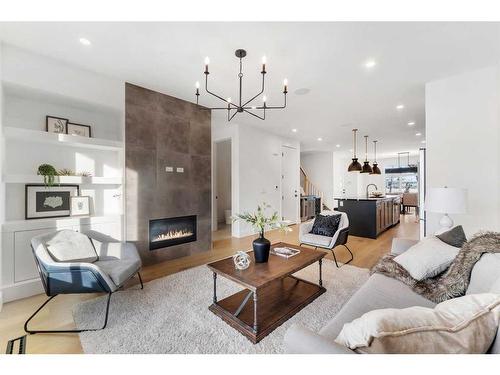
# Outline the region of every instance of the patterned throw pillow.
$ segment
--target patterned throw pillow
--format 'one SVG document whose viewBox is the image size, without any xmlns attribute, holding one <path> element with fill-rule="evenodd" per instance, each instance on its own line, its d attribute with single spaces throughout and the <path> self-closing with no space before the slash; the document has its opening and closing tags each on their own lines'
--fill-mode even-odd
<svg viewBox="0 0 500 375">
<path fill-rule="evenodd" d="M 318 214 L 315 219 L 312 229 L 310 233 L 323 236 L 332 237 L 337 231 L 339 227 L 341 216 L 340 214 L 330 215 L 324 215 Z"/>
</svg>

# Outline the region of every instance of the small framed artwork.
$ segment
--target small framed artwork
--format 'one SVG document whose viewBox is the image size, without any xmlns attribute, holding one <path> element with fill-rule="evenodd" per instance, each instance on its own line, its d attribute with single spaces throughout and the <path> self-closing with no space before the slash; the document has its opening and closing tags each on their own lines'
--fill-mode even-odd
<svg viewBox="0 0 500 375">
<path fill-rule="evenodd" d="M 91 137 L 91 126 L 87 125 L 72 123 L 68 123 L 67 126 L 67 134 L 71 135 L 75 135 L 85 137 Z"/>
<path fill-rule="evenodd" d="M 72 196 L 70 199 L 70 212 L 71 216 L 79 216 L 90 215 L 90 197 L 88 196 Z"/>
<path fill-rule="evenodd" d="M 71 197 L 78 196 L 79 194 L 79 185 L 64 185 L 48 187 L 42 184 L 34 184 L 32 185 L 25 185 L 25 219 L 32 219 L 64 217 L 70 216 L 71 210 Z"/>
<path fill-rule="evenodd" d="M 52 116 L 48 116 L 47 114 L 46 119 L 46 131 L 50 133 L 65 134 L 67 131 L 67 125 L 69 120 L 68 119 Z"/>
</svg>

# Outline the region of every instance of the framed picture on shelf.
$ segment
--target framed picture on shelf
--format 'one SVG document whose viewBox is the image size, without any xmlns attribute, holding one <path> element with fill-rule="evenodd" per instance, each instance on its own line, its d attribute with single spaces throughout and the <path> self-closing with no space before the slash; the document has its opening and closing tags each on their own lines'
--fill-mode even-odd
<svg viewBox="0 0 500 375">
<path fill-rule="evenodd" d="M 72 196 L 70 199 L 70 215 L 73 216 L 86 216 L 90 215 L 90 197 L 88 196 Z"/>
<path fill-rule="evenodd" d="M 62 134 L 66 134 L 67 130 L 68 119 L 52 116 L 47 115 L 46 118 L 46 131 L 50 133 Z"/>
<path fill-rule="evenodd" d="M 70 216 L 71 210 L 71 198 L 79 195 L 79 185 L 63 185 L 47 187 L 46 185 L 40 184 L 30 184 L 25 186 L 25 219 L 32 219 L 64 217 Z"/>
<path fill-rule="evenodd" d="M 71 135 L 75 135 L 85 137 L 91 137 L 91 126 L 87 125 L 72 123 L 68 123 L 67 126 L 67 134 Z"/>
</svg>

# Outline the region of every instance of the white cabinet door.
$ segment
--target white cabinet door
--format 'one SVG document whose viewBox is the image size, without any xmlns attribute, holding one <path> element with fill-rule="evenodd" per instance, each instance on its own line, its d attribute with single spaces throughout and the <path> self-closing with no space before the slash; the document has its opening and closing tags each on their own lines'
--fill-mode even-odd
<svg viewBox="0 0 500 375">
<path fill-rule="evenodd" d="M 14 232 L 14 281 L 17 282 L 38 278 L 38 273 L 31 247 L 31 239 L 38 235 L 46 233 L 51 230 L 44 229 L 39 230 L 23 231 Z"/>
</svg>

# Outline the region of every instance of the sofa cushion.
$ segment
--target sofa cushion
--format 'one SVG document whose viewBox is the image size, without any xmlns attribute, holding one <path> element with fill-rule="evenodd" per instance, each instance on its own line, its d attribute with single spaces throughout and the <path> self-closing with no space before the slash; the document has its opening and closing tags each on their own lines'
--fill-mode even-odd
<svg viewBox="0 0 500 375">
<path fill-rule="evenodd" d="M 301 242 L 311 244 L 315 246 L 328 247 L 330 246 L 332 239 L 333 238 L 307 233 L 301 235 Z"/>
<path fill-rule="evenodd" d="M 388 308 L 404 308 L 414 306 L 434 307 L 435 303 L 415 293 L 406 285 L 396 280 L 380 274 L 372 274 L 368 280 L 349 300 L 328 324 L 320 330 L 320 334 L 328 337 L 333 340 L 337 337 L 345 323 L 348 323 L 355 319 L 372 310 Z"/>
<path fill-rule="evenodd" d="M 461 248 L 466 241 L 467 243 L 467 240 L 463 229 L 461 225 L 459 225 L 445 232 L 438 234 L 435 236 L 447 244 L 456 247 Z"/>
<path fill-rule="evenodd" d="M 95 262 L 98 258 L 96 251 L 89 237 L 81 233 L 70 230 L 62 230 L 55 233 L 55 235 L 46 242 L 45 245 L 50 256 L 57 262 L 89 262 L 87 263 Z"/>
<path fill-rule="evenodd" d="M 346 325 L 337 338 L 336 342 L 359 352 L 368 353 L 391 354 L 389 353 L 418 354 L 424 353 L 433 354 L 444 353 L 479 354 L 486 353 L 490 347 L 496 335 L 500 317 L 500 295 L 486 293 L 465 296 L 448 300 L 439 304 L 434 308 L 426 308 L 418 306 L 402 309 L 384 309 L 372 311 Z"/>
<path fill-rule="evenodd" d="M 341 214 L 333 215 L 324 215 L 318 214 L 314 221 L 313 227 L 310 233 L 312 234 L 329 237 L 333 237 L 338 230 L 341 218 Z"/>
<path fill-rule="evenodd" d="M 446 270 L 453 261 L 458 253 L 460 249 L 449 245 L 434 236 L 425 238 L 400 255 L 394 258 L 395 261 L 408 271 L 411 276 L 417 280 L 421 280 L 433 277 Z"/>
<path fill-rule="evenodd" d="M 466 294 L 473 294 L 490 292 L 493 286 L 500 278 L 500 253 L 484 253 L 474 267 L 471 274 L 470 281 Z"/>
</svg>

